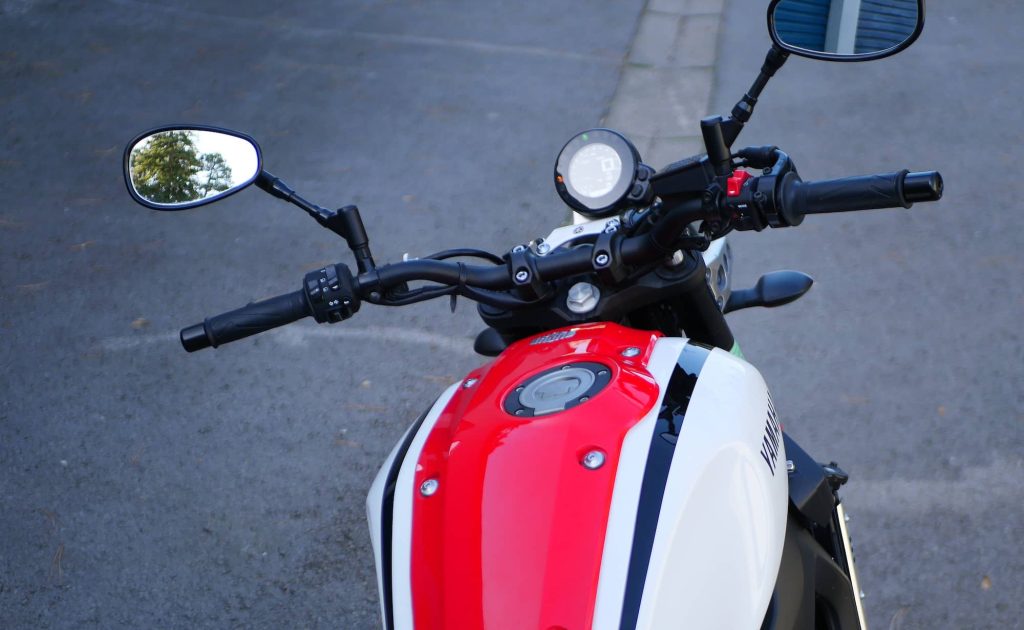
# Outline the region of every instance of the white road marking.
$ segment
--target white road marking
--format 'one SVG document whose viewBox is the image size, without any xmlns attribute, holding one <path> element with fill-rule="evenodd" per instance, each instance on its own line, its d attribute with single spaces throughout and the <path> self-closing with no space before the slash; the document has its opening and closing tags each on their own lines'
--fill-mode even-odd
<svg viewBox="0 0 1024 630">
<path fill-rule="evenodd" d="M 490 42 L 464 39 L 409 35 L 400 33 L 384 33 L 361 31 L 340 32 L 335 28 L 290 24 L 284 25 L 272 23 L 265 19 L 235 15 L 198 14 L 193 10 L 142 0 L 108 0 L 116 4 L 137 9 L 142 8 L 159 12 L 178 15 L 208 23 L 220 22 L 234 27 L 241 23 L 251 24 L 263 29 L 273 27 L 279 32 L 304 36 L 321 36 L 353 38 L 392 43 L 469 50 L 477 52 L 524 55 L 593 62 L 605 62 L 615 66 L 623 61 L 621 57 L 609 54 L 584 54 L 571 51 L 532 46 L 495 44 Z"/>
<path fill-rule="evenodd" d="M 400 343 L 427 346 L 435 349 L 466 356 L 477 356 L 473 349 L 473 339 L 438 334 L 410 328 L 369 326 L 370 327 L 336 327 L 332 328 L 310 327 L 298 327 L 284 328 L 264 334 L 263 338 L 294 347 L 305 346 L 325 339 L 370 341 L 380 343 Z M 102 350 L 114 352 L 130 350 L 146 346 L 160 344 L 178 344 L 178 336 L 177 332 L 162 332 L 156 333 L 111 337 L 101 340 L 98 345 Z"/>
</svg>

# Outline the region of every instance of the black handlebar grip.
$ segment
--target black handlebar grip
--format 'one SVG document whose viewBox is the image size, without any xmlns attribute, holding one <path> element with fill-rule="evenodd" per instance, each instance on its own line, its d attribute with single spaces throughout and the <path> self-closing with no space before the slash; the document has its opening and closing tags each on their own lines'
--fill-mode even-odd
<svg viewBox="0 0 1024 630">
<path fill-rule="evenodd" d="M 311 314 L 307 300 L 303 291 L 298 291 L 247 305 L 239 309 L 208 318 L 202 323 L 183 329 L 180 334 L 181 343 L 186 351 L 192 352 L 209 347 L 215 347 L 296 321 Z"/>
<path fill-rule="evenodd" d="M 783 203 L 787 210 L 799 215 L 840 212 L 899 207 L 909 208 L 911 204 L 904 196 L 904 179 L 909 171 L 904 170 L 899 172 L 812 182 L 808 181 L 791 181 L 785 190 Z"/>
</svg>

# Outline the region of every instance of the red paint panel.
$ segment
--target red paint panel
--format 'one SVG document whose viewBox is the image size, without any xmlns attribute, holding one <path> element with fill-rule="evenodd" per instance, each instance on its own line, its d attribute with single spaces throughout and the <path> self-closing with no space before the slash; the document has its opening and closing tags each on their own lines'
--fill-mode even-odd
<svg viewBox="0 0 1024 630">
<path fill-rule="evenodd" d="M 527 339 L 513 345 L 494 361 L 467 376 L 480 379 L 473 387 L 460 389 L 451 400 L 426 441 L 417 466 L 413 507 L 412 582 L 414 620 L 418 629 L 589 628 L 592 621 L 605 533 L 621 446 L 627 431 L 644 417 L 658 399 L 658 385 L 645 368 L 659 334 L 632 330 L 611 323 L 576 327 L 572 338 L 534 345 Z M 611 368 L 612 382 L 589 401 L 562 412 L 531 418 L 516 417 L 502 410 L 502 401 L 516 386 L 537 373 L 565 364 L 584 361 L 601 363 Z M 607 460 L 599 470 L 588 470 L 579 463 L 582 455 L 595 447 L 605 451 Z M 421 496 L 417 487 L 429 477 L 439 480 L 439 490 L 430 497 Z M 638 346 L 642 353 L 631 360 L 622 356 L 622 349 Z"/>
</svg>

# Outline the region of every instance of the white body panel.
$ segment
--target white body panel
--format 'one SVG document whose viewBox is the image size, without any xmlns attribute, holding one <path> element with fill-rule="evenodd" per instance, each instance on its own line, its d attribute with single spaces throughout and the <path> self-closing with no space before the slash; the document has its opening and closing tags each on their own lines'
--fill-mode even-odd
<svg viewBox="0 0 1024 630">
<path fill-rule="evenodd" d="M 593 626 L 594 630 L 619 630 L 625 589 L 636 516 L 652 433 L 666 390 L 666 385 L 671 377 L 686 341 L 679 338 L 666 338 L 658 341 L 647 367 L 660 385 L 659 399 L 645 418 L 628 432 L 622 446 L 620 464 L 617 470 L 603 552 Z"/>
<path fill-rule="evenodd" d="M 671 465 L 640 610 L 638 629 L 672 628 L 684 620 L 687 628 L 759 628 L 768 605 L 781 561 L 788 503 L 788 483 L 781 440 L 774 475 L 761 453 L 768 412 L 768 393 L 762 376 L 752 365 L 718 348 L 712 352 L 700 374 L 685 417 Z"/>
</svg>

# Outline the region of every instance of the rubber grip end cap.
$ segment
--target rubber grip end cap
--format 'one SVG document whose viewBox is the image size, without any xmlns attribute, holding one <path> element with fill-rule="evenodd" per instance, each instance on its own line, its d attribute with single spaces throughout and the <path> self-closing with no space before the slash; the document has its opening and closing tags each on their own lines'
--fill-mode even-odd
<svg viewBox="0 0 1024 630">
<path fill-rule="evenodd" d="M 938 201 L 943 196 L 943 180 L 941 174 L 936 171 L 908 173 L 905 177 L 903 186 L 905 199 L 910 203 L 919 202 Z"/>
<path fill-rule="evenodd" d="M 183 347 L 187 352 L 194 352 L 211 346 L 204 324 L 201 323 L 182 329 L 180 333 L 180 340 Z"/>
</svg>

